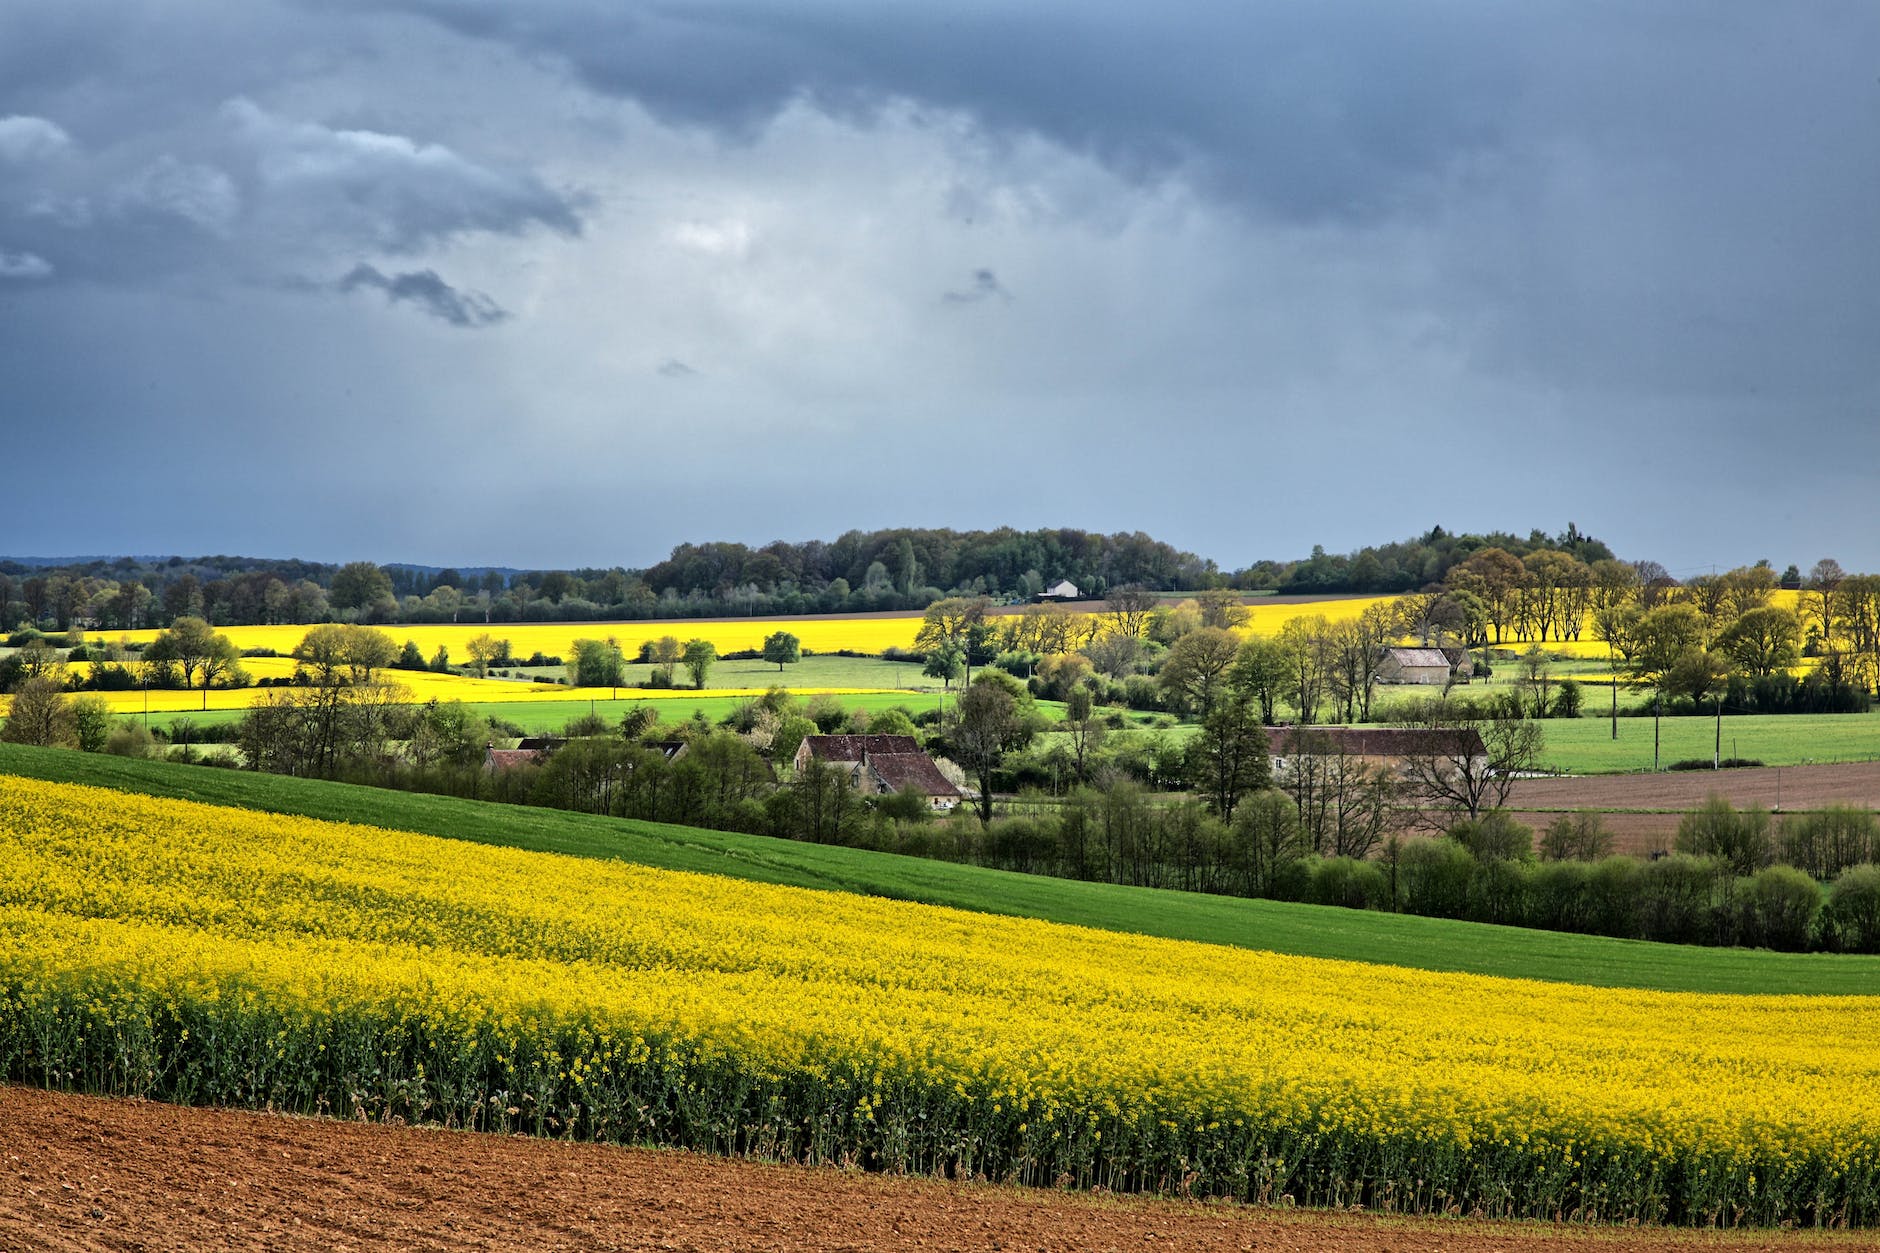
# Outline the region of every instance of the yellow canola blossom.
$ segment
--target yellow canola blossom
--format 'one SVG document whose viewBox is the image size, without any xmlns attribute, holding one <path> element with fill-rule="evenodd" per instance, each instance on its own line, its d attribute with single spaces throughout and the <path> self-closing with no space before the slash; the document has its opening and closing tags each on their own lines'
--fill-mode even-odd
<svg viewBox="0 0 1880 1253">
<path fill-rule="evenodd" d="M 109 1090 L 601 1135 L 1034 1179 L 1171 1187 L 1191 1171 L 1204 1192 L 1380 1206 L 1692 1221 L 1875 1221 L 1880 1190 L 1880 998 L 1736 997 L 1587 988 L 1290 957 L 587 860 L 34 781 L 0 779 L 0 1058 L 15 1058 L 13 1079 L 59 1074 Z"/>
<path fill-rule="evenodd" d="M 468 640 L 485 633 L 510 642 L 512 654 L 523 658 L 535 653 L 570 656 L 574 639 L 614 639 L 630 657 L 637 654 L 642 643 L 669 635 L 683 641 L 695 638 L 710 640 L 719 653 L 761 649 L 765 637 L 780 630 L 795 634 L 804 648 L 825 654 L 848 650 L 876 655 L 888 647 L 911 647 L 922 617 L 918 614 L 892 617 L 840 616 L 812 619 L 741 618 L 660 620 L 627 622 L 556 622 L 424 624 L 390 624 L 380 627 L 400 643 L 411 639 L 428 658 L 442 645 L 460 665 L 469 657 Z M 241 649 L 269 648 L 284 655 L 292 651 L 309 628 L 300 624 L 219 627 Z M 105 634 L 110 639 L 146 644 L 157 632 L 148 630 Z"/>
</svg>

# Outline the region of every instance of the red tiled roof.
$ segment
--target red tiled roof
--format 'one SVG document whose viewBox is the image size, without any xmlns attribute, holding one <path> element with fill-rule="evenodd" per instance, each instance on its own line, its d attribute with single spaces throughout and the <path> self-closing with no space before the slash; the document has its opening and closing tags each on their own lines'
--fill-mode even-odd
<svg viewBox="0 0 1880 1253">
<path fill-rule="evenodd" d="M 865 753 L 872 759 L 881 755 L 912 754 L 924 756 L 916 740 L 912 736 L 890 735 L 816 735 L 806 736 L 802 742 L 815 760 L 826 762 L 859 762 Z"/>
<path fill-rule="evenodd" d="M 507 770 L 521 765 L 534 764 L 540 761 L 543 755 L 540 751 L 531 749 L 507 749 L 503 750 L 489 749 L 486 753 L 486 765 L 489 769 L 498 771 Z"/>
<path fill-rule="evenodd" d="M 960 790 L 941 773 L 932 759 L 924 753 L 916 751 L 911 753 L 870 754 L 867 763 L 888 790 L 896 792 L 911 790 L 930 796 L 958 796 Z"/>
</svg>

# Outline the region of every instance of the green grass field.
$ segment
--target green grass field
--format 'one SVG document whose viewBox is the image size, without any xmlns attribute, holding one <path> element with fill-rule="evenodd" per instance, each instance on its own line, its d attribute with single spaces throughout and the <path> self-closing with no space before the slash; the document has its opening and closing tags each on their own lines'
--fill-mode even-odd
<svg viewBox="0 0 1880 1253">
<path fill-rule="evenodd" d="M 912 691 L 940 687 L 937 681 L 922 675 L 920 663 L 891 661 L 876 657 L 844 657 L 831 654 L 806 656 L 799 662 L 785 665 L 780 673 L 778 665 L 760 660 L 717 660 L 707 675 L 707 687 L 720 688 L 769 687 L 892 688 Z M 496 667 L 514 673 L 551 680 L 571 676 L 567 665 L 556 667 Z M 625 666 L 624 677 L 627 687 L 638 687 L 650 681 L 655 667 L 635 663 Z M 674 682 L 688 685 L 689 676 L 682 666 L 675 671 Z"/>
<path fill-rule="evenodd" d="M 1722 720 L 1722 756 L 1758 759 L 1771 766 L 1880 760 L 1880 711 L 1866 714 L 1780 715 L 1725 716 Z M 1547 721 L 1544 725 L 1545 749 L 1542 755 L 1549 768 L 1575 773 L 1617 773 L 1652 769 L 1654 728 L 1651 717 L 1621 717 L 1617 720 L 1618 740 L 1613 740 L 1610 720 L 1595 718 Z M 1691 758 L 1711 759 L 1716 742 L 1717 724 L 1711 717 L 1663 718 L 1660 754 L 1663 764 Z"/>
<path fill-rule="evenodd" d="M 1872 994 L 1880 991 L 1880 958 L 1681 947 L 1311 906 L 1066 881 L 836 847 L 239 772 L 0 744 L 0 772 L 319 818 L 372 824 L 478 842 L 586 857 L 606 858 L 765 882 L 876 895 L 1126 932 L 1355 961 L 1606 986 L 1736 993 Z"/>
</svg>

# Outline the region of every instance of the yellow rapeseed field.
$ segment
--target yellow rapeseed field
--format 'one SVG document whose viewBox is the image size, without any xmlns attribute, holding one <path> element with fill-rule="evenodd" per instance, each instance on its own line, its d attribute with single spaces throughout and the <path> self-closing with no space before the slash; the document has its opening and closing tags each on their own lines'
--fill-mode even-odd
<svg viewBox="0 0 1880 1253">
<path fill-rule="evenodd" d="M 484 632 L 510 642 L 513 655 L 524 658 L 534 653 L 569 656 L 575 639 L 614 639 L 631 658 L 644 642 L 670 634 L 682 641 L 697 638 L 710 640 L 719 653 L 761 649 L 765 637 L 781 629 L 797 635 L 802 646 L 814 652 L 832 653 L 846 650 L 876 655 L 888 647 L 911 647 L 921 616 L 886 618 L 843 616 L 813 619 L 693 619 L 598 623 L 530 622 L 523 623 L 393 624 L 380 627 L 400 643 L 411 639 L 428 658 L 442 645 L 459 665 L 469 660 L 468 640 Z M 299 643 L 309 627 L 294 625 L 220 627 L 240 649 L 267 648 L 286 655 Z M 156 631 L 106 633 L 101 638 L 147 643 Z"/>
<path fill-rule="evenodd" d="M 1289 957 L 512 850 L 35 781 L 0 779 L 0 1055 L 9 1078 L 158 1096 L 661 1142 L 925 1171 L 1406 1209 L 1703 1222 L 1873 1222 L 1880 1213 L 1880 998 L 1729 997 L 1586 988 Z"/>
</svg>

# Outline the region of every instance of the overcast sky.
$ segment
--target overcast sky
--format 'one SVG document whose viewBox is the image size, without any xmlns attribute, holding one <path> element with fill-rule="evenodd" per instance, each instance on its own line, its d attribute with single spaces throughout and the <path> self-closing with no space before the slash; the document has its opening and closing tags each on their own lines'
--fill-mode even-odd
<svg viewBox="0 0 1880 1253">
<path fill-rule="evenodd" d="M 1105 4 L 1102 0 L 872 0 L 635 4 L 621 0 L 25 1 L 0 10 L 0 553 L 185 553 L 533 566 L 648 565 L 682 540 L 832 537 L 849 527 L 1045 525 L 1144 531 L 1232 566 L 1449 530 L 1579 528 L 1682 574 L 1758 560 L 1880 567 L 1880 3 L 1816 1 Z"/>
</svg>

